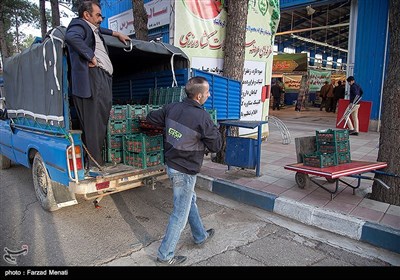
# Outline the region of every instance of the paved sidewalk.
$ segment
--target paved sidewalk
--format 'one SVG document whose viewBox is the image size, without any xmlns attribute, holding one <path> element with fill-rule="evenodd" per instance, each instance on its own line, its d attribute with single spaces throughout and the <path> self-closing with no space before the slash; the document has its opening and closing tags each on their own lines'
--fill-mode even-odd
<svg viewBox="0 0 400 280">
<path fill-rule="evenodd" d="M 295 179 L 295 172 L 284 169 L 285 165 L 297 162 L 295 147 L 295 138 L 315 135 L 315 131 L 330 128 L 335 129 L 336 114 L 321 111 L 317 108 L 312 108 L 299 112 L 295 112 L 293 106 L 277 111 L 270 110 L 270 114 L 282 120 L 288 128 L 291 135 L 291 143 L 284 146 L 279 128 L 269 123 L 269 137 L 262 144 L 260 177 L 256 177 L 256 170 L 233 167 L 228 171 L 226 165 L 218 164 L 211 161 L 207 156 L 198 179 L 198 185 L 220 195 L 276 213 L 299 221 L 303 223 L 374 245 L 400 254 L 400 207 L 368 199 L 366 195 L 371 192 L 372 180 L 361 180 L 361 186 L 353 193 L 353 189 L 341 183 L 338 192 L 331 197 L 330 193 L 312 183 L 303 189 L 298 188 Z M 361 133 L 357 136 L 350 136 L 350 147 L 352 160 L 377 161 L 379 133 L 371 131 L 367 133 Z M 321 177 L 315 177 L 321 184 L 334 191 L 334 184 L 329 183 Z M 354 182 L 358 179 L 346 177 L 346 181 L 350 183 Z M 366 175 L 373 176 L 372 172 Z"/>
</svg>

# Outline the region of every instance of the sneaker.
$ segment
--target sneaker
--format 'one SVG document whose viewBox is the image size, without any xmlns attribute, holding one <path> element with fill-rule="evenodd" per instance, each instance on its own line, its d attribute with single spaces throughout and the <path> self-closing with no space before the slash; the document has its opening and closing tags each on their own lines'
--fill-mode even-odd
<svg viewBox="0 0 400 280">
<path fill-rule="evenodd" d="M 187 259 L 187 257 L 185 256 L 174 256 L 174 257 L 168 260 L 162 260 L 158 258 L 157 257 L 157 262 L 162 264 L 169 265 L 178 265 L 186 261 Z"/>
<path fill-rule="evenodd" d="M 208 237 L 203 241 L 200 243 L 195 244 L 199 246 L 200 246 L 204 244 L 214 236 L 215 232 L 215 231 L 212 227 L 210 230 L 209 228 L 206 232 L 208 233 Z"/>
</svg>

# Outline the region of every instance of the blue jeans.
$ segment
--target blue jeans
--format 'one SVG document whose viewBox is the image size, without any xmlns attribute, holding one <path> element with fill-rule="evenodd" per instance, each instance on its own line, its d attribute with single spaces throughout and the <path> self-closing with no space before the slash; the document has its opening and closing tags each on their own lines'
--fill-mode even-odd
<svg viewBox="0 0 400 280">
<path fill-rule="evenodd" d="M 162 260 L 168 260 L 174 257 L 174 252 L 181 234 L 185 227 L 188 220 L 190 226 L 193 238 L 195 243 L 202 243 L 208 236 L 201 219 L 196 202 L 196 194 L 194 190 L 197 177 L 197 175 L 191 175 L 180 172 L 167 166 L 167 173 L 173 185 L 173 210 L 170 216 L 165 235 L 158 250 L 158 258 Z"/>
</svg>

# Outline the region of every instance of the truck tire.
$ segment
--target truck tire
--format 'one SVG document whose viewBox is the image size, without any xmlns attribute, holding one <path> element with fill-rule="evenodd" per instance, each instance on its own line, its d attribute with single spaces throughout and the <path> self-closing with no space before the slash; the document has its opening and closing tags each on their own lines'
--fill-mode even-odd
<svg viewBox="0 0 400 280">
<path fill-rule="evenodd" d="M 10 168 L 11 164 L 11 160 L 4 156 L 5 155 L 0 155 L 0 170 L 6 169 Z"/>
<path fill-rule="evenodd" d="M 32 168 L 32 174 L 34 187 L 37 198 L 43 209 L 50 212 L 60 209 L 58 208 L 53 192 L 52 183 L 47 170 L 40 153 L 36 153 L 34 157 Z"/>
</svg>

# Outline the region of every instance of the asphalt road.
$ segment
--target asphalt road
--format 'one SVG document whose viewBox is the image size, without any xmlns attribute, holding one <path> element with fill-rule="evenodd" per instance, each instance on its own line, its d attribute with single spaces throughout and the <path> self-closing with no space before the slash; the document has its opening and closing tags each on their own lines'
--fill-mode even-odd
<svg viewBox="0 0 400 280">
<path fill-rule="evenodd" d="M 88 266 L 115 267 L 158 266 L 155 261 L 156 253 L 165 229 L 172 206 L 172 190 L 167 179 L 158 183 L 155 190 L 147 187 L 141 187 L 108 196 L 102 199 L 100 203 L 101 208 L 96 209 L 91 201 L 78 197 L 79 204 L 67 207 L 51 213 L 43 210 L 37 200 L 33 188 L 30 170 L 21 166 L 13 166 L 7 170 L 0 170 L 0 232 L 1 240 L 0 245 L 3 256 L 0 263 L 3 270 L 37 266 L 50 267 L 60 266 L 73 267 Z M 185 266 L 385 266 L 398 266 L 400 262 L 397 254 L 334 234 L 300 224 L 294 221 L 269 212 L 226 199 L 204 190 L 198 189 L 198 205 L 206 228 L 216 228 L 216 235 L 200 249 L 193 244 L 188 227 L 184 230 L 176 253 L 188 256 Z M 10 263 L 10 258 L 6 256 L 6 250 L 24 252 L 14 255 L 14 263 Z"/>
</svg>

